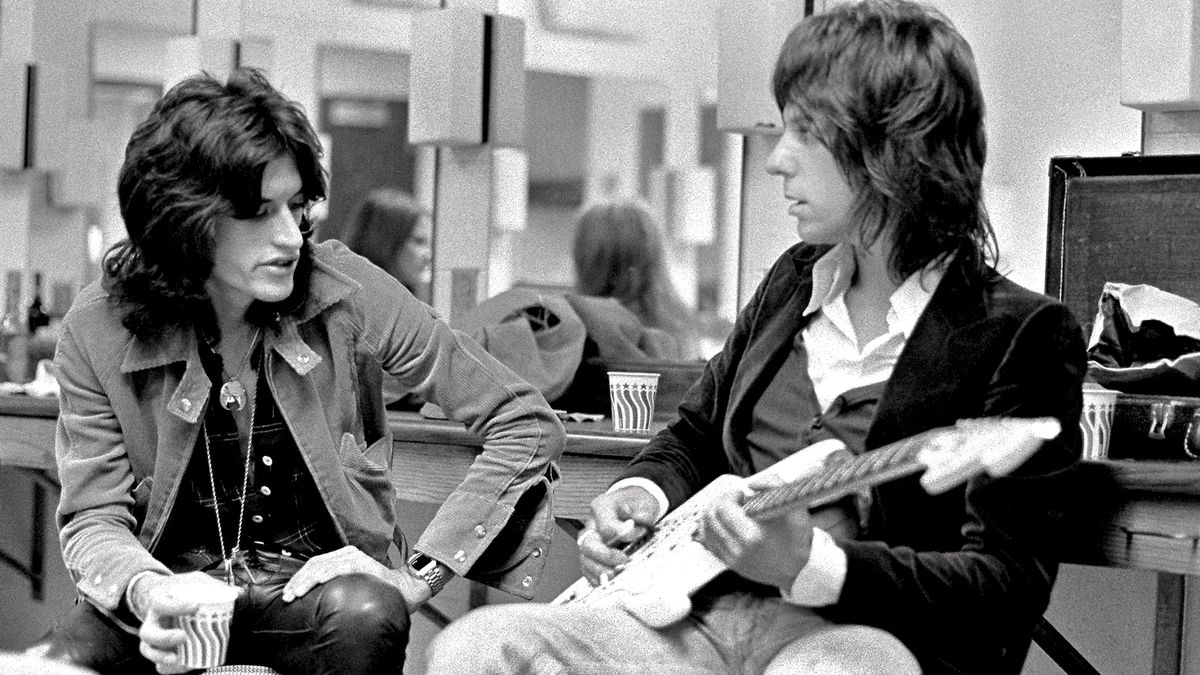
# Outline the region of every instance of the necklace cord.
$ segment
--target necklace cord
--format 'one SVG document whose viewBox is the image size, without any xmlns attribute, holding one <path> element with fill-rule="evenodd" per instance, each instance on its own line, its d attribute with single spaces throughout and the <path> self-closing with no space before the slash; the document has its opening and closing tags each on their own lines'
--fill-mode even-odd
<svg viewBox="0 0 1200 675">
<path fill-rule="evenodd" d="M 229 583 L 233 584 L 232 577 L 232 562 L 235 556 L 239 553 L 243 530 L 244 520 L 253 452 L 253 441 L 256 407 L 256 401 L 252 399 L 250 403 L 250 416 L 246 450 L 243 473 L 243 481 L 240 498 L 237 533 L 234 544 L 226 557 L 226 548 L 221 521 L 212 455 L 210 438 L 206 426 L 206 422 L 202 422 L 202 427 L 201 431 L 204 436 L 207 466 L 213 498 L 212 505 L 216 520 L 218 539 L 222 557 L 225 563 Z"/>
</svg>

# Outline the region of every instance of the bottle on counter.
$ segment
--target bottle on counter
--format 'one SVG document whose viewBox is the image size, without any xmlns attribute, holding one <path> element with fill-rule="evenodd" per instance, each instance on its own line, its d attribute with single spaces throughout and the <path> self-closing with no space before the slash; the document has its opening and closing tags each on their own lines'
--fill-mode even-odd
<svg viewBox="0 0 1200 675">
<path fill-rule="evenodd" d="M 50 322 L 50 315 L 44 310 L 42 295 L 42 272 L 35 272 L 33 276 L 34 280 L 32 299 L 28 308 L 27 313 L 26 321 L 28 333 L 31 335 L 37 334 L 38 329 L 48 326 Z"/>
<path fill-rule="evenodd" d="M 18 270 L 9 270 L 5 276 L 5 297 L 4 312 L 0 319 L 0 360 L 3 360 L 3 371 L 2 375 L 4 380 L 23 383 L 29 379 L 27 350 L 28 342 L 25 318 L 20 310 L 22 272 Z"/>
</svg>

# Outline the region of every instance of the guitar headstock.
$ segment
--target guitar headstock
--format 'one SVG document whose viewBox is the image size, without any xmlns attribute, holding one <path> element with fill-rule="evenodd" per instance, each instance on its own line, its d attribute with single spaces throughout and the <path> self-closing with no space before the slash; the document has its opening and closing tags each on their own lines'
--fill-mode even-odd
<svg viewBox="0 0 1200 675">
<path fill-rule="evenodd" d="M 1016 469 L 1037 451 L 1045 441 L 1055 438 L 1061 431 L 1061 424 L 1053 417 L 1025 418 L 992 417 L 961 420 L 953 426 L 932 431 L 915 458 L 927 467 L 920 480 L 923 487 L 932 494 L 941 493 L 983 472 L 993 476 L 1004 475 Z"/>
</svg>

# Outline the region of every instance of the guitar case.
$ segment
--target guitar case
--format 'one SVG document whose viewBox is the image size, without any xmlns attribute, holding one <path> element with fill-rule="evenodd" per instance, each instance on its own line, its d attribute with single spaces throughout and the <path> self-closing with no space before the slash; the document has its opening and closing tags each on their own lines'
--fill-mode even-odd
<svg viewBox="0 0 1200 675">
<path fill-rule="evenodd" d="M 1108 455 L 1110 459 L 1166 460 L 1200 461 L 1200 397 L 1138 395 L 1119 393 L 1113 418 L 1112 433 Z"/>
<path fill-rule="evenodd" d="M 1102 338 L 1088 353 L 1093 365 L 1126 367 L 1164 357 L 1171 360 L 1196 350 L 1194 345 L 1177 350 L 1181 337 L 1165 330 L 1155 337 L 1143 322 L 1139 342 L 1130 341 L 1129 329 L 1120 325 L 1120 308 L 1104 305 L 1109 285 L 1148 285 L 1193 303 L 1200 302 L 1200 274 L 1195 273 L 1200 254 L 1200 155 L 1130 155 L 1115 157 L 1054 157 L 1050 164 L 1046 293 L 1061 299 L 1083 325 L 1084 335 Z M 1114 459 L 1196 461 L 1200 456 L 1200 385 L 1189 372 L 1158 374 L 1140 381 L 1125 374 L 1120 382 L 1102 380 L 1092 367 L 1089 372 L 1102 386 L 1119 391 L 1107 457 Z M 1114 349 L 1134 363 L 1113 362 Z M 1105 345 L 1103 338 L 1112 332 L 1120 339 Z M 1148 353 L 1168 345 L 1168 353 Z"/>
</svg>

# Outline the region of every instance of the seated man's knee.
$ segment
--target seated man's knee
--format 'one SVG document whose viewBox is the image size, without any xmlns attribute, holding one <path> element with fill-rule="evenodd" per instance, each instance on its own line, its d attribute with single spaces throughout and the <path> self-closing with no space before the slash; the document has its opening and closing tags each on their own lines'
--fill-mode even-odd
<svg viewBox="0 0 1200 675">
<path fill-rule="evenodd" d="M 498 671 L 514 646 L 511 642 L 518 639 L 521 647 L 527 645 L 529 640 L 517 638 L 514 628 L 519 622 L 514 623 L 510 614 L 511 608 L 503 604 L 476 609 L 453 621 L 439 632 L 428 645 L 426 653 L 429 674 Z"/>
<path fill-rule="evenodd" d="M 817 631 L 791 642 L 773 658 L 764 671 L 764 675 L 800 672 L 816 674 L 865 675 L 884 672 L 900 675 L 919 675 L 921 671 L 918 663 L 910 651 L 893 635 L 880 629 L 867 626 L 852 625 L 831 627 Z"/>
<path fill-rule="evenodd" d="M 327 630 L 351 632 L 357 639 L 370 639 L 376 637 L 406 640 L 411 621 L 402 595 L 396 588 L 372 576 L 363 574 L 353 574 L 337 577 L 323 584 L 320 606 L 320 619 Z"/>
</svg>

